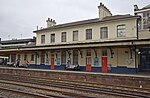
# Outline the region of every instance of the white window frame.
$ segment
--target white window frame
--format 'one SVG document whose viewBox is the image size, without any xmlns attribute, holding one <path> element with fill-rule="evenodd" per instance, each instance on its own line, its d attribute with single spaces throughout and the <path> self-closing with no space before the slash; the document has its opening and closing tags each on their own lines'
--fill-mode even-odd
<svg viewBox="0 0 150 98">
<path fill-rule="evenodd" d="M 86 29 L 86 40 L 91 40 L 92 38 L 92 29 Z"/>
<path fill-rule="evenodd" d="M 150 16 L 150 11 L 145 11 L 147 12 L 143 12 L 143 29 L 148 29 L 148 24 L 150 23 L 148 23 Z"/>
<path fill-rule="evenodd" d="M 62 32 L 61 35 L 61 42 L 66 42 L 67 32 Z"/>
<path fill-rule="evenodd" d="M 125 37 L 126 35 L 126 25 L 124 24 L 120 25 L 117 25 L 117 37 Z"/>
<path fill-rule="evenodd" d="M 32 52 L 31 57 L 31 61 L 34 61 L 34 54 Z"/>
<path fill-rule="evenodd" d="M 51 41 L 51 43 L 54 43 L 55 41 L 55 34 L 54 33 L 50 35 Z"/>
<path fill-rule="evenodd" d="M 100 37 L 101 39 L 105 39 L 108 38 L 108 27 L 101 27 L 100 30 Z"/>
<path fill-rule="evenodd" d="M 45 52 L 43 50 L 41 53 L 41 64 L 45 64 Z"/>
<path fill-rule="evenodd" d="M 65 50 L 61 52 L 61 64 L 64 65 L 66 64 L 66 51 Z"/>
<path fill-rule="evenodd" d="M 41 35 L 41 44 L 45 44 L 45 35 Z"/>
<path fill-rule="evenodd" d="M 73 32 L 73 41 L 78 41 L 78 30 L 74 31 Z"/>
</svg>

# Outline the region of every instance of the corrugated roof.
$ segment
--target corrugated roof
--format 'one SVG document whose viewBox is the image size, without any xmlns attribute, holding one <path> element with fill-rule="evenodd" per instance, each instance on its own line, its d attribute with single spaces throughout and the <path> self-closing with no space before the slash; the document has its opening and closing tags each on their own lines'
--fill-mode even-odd
<svg viewBox="0 0 150 98">
<path fill-rule="evenodd" d="M 42 31 L 46 30 L 55 29 L 66 27 L 74 26 L 87 24 L 101 22 L 109 21 L 121 19 L 127 18 L 140 17 L 138 16 L 133 16 L 128 14 L 126 15 L 120 15 L 108 16 L 102 19 L 98 18 L 85 20 L 81 21 L 74 22 L 62 24 L 57 25 L 50 27 L 35 31 L 32 32 L 35 32 Z"/>
<path fill-rule="evenodd" d="M 32 42 L 36 40 L 31 38 L 30 38 L 28 39 L 19 39 L 9 40 L 1 41 L 1 44 L 6 44 L 13 43 L 17 43 L 30 42 L 31 41 Z"/>
</svg>

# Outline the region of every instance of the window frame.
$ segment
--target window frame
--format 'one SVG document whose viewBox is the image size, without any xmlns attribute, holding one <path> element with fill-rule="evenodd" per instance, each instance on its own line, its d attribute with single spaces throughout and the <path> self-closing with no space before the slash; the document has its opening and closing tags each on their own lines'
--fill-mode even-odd
<svg viewBox="0 0 150 98">
<path fill-rule="evenodd" d="M 24 56 L 24 60 L 28 59 L 27 58 L 27 53 L 25 51 Z"/>
<path fill-rule="evenodd" d="M 31 57 L 31 61 L 34 61 L 34 54 L 32 52 Z"/>
<path fill-rule="evenodd" d="M 87 49 L 86 51 L 86 55 L 87 57 L 91 57 L 92 53 L 91 55 L 91 49 Z"/>
<path fill-rule="evenodd" d="M 11 62 L 15 62 L 16 60 L 16 54 L 11 54 L 10 58 L 11 56 Z"/>
<path fill-rule="evenodd" d="M 62 52 L 61 50 L 61 65 L 65 65 L 66 63 L 66 57 L 67 59 L 66 55 L 67 57 L 66 52 L 64 49 Z"/>
<path fill-rule="evenodd" d="M 86 29 L 86 40 L 92 40 L 92 33 L 92 29 Z M 90 30 L 91 32 L 89 32 Z"/>
<path fill-rule="evenodd" d="M 76 31 L 73 31 L 73 41 L 78 41 L 78 30 L 74 30 Z"/>
<path fill-rule="evenodd" d="M 108 53 L 106 48 L 105 48 L 103 49 L 102 50 L 102 58 L 104 56 L 108 56 Z"/>
<path fill-rule="evenodd" d="M 108 37 L 108 27 L 100 27 L 100 38 L 103 39 L 107 39 Z M 105 28 L 106 28 L 106 29 L 105 30 Z"/>
<path fill-rule="evenodd" d="M 126 25 L 124 24 L 120 24 L 122 25 L 117 25 L 117 37 L 126 37 Z M 122 32 L 121 36 L 120 34 Z M 118 31 L 122 31 L 120 32 Z M 119 27 L 120 27 L 120 28 L 119 29 Z"/>
<path fill-rule="evenodd" d="M 41 35 L 41 44 L 45 44 L 45 35 Z"/>
<path fill-rule="evenodd" d="M 45 52 L 43 52 L 45 51 L 41 52 L 41 64 L 45 64 Z"/>
<path fill-rule="evenodd" d="M 20 60 L 21 56 L 19 53 L 18 55 L 17 55 L 19 60 Z"/>
<path fill-rule="evenodd" d="M 143 11 L 143 18 L 142 19 L 143 23 L 142 23 L 144 31 L 146 29 L 148 29 L 148 24 L 150 23 L 148 23 L 150 16 L 150 12 L 149 11 L 145 11 L 144 13 Z"/>
<path fill-rule="evenodd" d="M 78 50 L 73 50 L 73 64 L 76 65 L 79 63 L 78 56 Z"/>
<path fill-rule="evenodd" d="M 51 34 L 50 35 L 50 39 L 51 37 L 50 41 L 51 43 L 55 43 L 55 33 Z M 54 39 L 53 37 L 54 35 Z"/>
<path fill-rule="evenodd" d="M 61 35 L 61 42 L 66 42 L 67 40 L 67 32 L 62 32 Z"/>
</svg>

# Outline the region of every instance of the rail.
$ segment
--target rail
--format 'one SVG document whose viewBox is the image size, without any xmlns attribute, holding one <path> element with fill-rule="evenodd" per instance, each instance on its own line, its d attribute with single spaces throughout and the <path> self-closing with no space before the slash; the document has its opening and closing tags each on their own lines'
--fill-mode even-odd
<svg viewBox="0 0 150 98">
<path fill-rule="evenodd" d="M 1 76 L 0 78 L 1 80 L 14 81 L 22 83 L 36 84 L 37 85 L 48 86 L 57 88 L 70 89 L 79 91 L 84 92 L 89 92 L 95 94 L 102 94 L 118 96 L 128 97 L 132 98 L 143 97 L 149 98 L 150 97 L 150 93 L 146 91 L 148 91 L 146 88 L 144 91 L 140 91 L 143 90 L 138 88 L 120 87 L 122 86 L 118 87 L 114 87 L 110 85 L 99 85 L 87 83 L 82 83 L 84 82 L 79 83 L 75 81 L 70 82 L 72 81 L 60 80 L 55 80 L 41 79 L 43 78 L 39 79 L 38 77 L 28 77 L 26 76 L 22 77 L 15 75 L 17 76 L 14 76 L 6 74 L 2 75 L 1 73 L 0 77 Z M 68 95 L 68 96 L 70 95 L 77 96 L 88 97 L 82 94 L 80 95 L 81 94 L 76 94 L 67 92 L 63 92 L 61 91 L 63 95 Z M 55 90 L 54 92 L 59 92 L 60 94 L 60 92 Z M 7 78 L 8 77 L 10 78 Z"/>
</svg>

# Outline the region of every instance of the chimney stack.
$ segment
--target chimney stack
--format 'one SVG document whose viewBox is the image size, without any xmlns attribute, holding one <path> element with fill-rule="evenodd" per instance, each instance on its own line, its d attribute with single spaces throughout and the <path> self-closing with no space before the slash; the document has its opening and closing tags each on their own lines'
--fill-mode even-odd
<svg viewBox="0 0 150 98">
<path fill-rule="evenodd" d="M 48 18 L 47 22 L 46 20 L 47 24 L 47 27 L 50 27 L 55 25 L 56 24 L 55 20 Z"/>
<path fill-rule="evenodd" d="M 137 11 L 138 10 L 138 6 L 136 5 L 134 5 L 134 11 Z"/>
<path fill-rule="evenodd" d="M 109 10 L 104 4 L 100 3 L 99 7 L 98 5 L 99 13 L 99 18 L 101 19 L 107 16 L 112 16 L 112 14 Z"/>
</svg>

